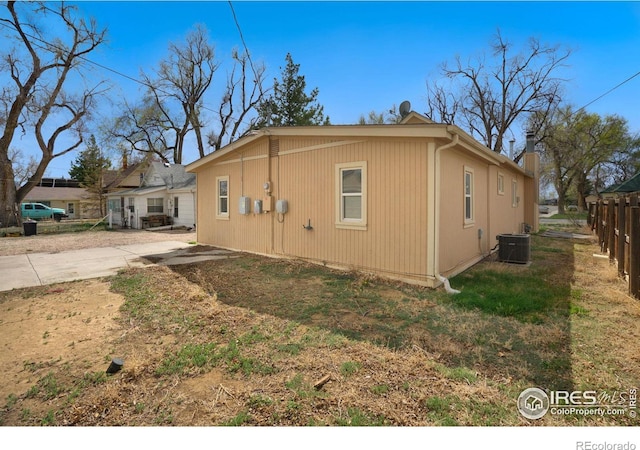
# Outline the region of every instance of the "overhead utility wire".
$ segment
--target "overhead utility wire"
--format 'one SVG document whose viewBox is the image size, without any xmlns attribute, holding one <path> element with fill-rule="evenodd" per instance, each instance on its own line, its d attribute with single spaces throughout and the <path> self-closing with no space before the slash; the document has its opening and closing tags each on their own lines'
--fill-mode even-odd
<svg viewBox="0 0 640 450">
<path fill-rule="evenodd" d="M 601 95 L 580 108 L 576 111 L 576 113 L 584 109 L 599 100 L 620 87 L 639 75 L 640 75 L 640 71 L 636 73 L 609 90 Z"/>
<path fill-rule="evenodd" d="M 233 18 L 239 33 L 240 38 L 244 48 L 252 70 L 254 74 L 255 81 L 258 85 L 261 95 L 263 94 L 262 85 L 260 81 L 256 71 L 249 51 L 247 46 L 240 26 L 231 0 L 228 1 L 232 14 Z"/>
<path fill-rule="evenodd" d="M 104 65 L 89 59 L 82 55 L 77 55 L 78 58 L 88 63 L 139 84 L 145 87 L 156 90 L 166 95 L 171 95 L 171 94 L 150 84 L 123 73 Z M 52 47 L 57 50 L 65 51 L 65 49 L 57 45 L 46 41 L 36 36 L 25 33 L 26 36 L 33 40 L 38 41 L 46 45 L 46 46 L 35 44 L 34 45 L 46 51 L 48 46 Z M 202 104 L 202 109 L 215 113 L 218 112 Z M 0 22 L 1 25 L 11 30 L 14 30 L 5 23 Z"/>
</svg>

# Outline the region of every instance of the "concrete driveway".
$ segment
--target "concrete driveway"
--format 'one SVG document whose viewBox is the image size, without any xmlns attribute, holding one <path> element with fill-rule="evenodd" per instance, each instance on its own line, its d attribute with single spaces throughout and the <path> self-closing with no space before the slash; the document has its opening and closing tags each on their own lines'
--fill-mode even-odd
<svg viewBox="0 0 640 450">
<path fill-rule="evenodd" d="M 199 252 L 192 244 L 176 241 L 159 242 L 77 250 L 54 253 L 36 253 L 6 256 L 0 256 L 0 291 L 7 291 L 13 289 L 115 275 L 120 269 L 128 267 L 144 267 L 152 264 L 165 265 L 172 265 L 196 262 L 211 259 L 218 259 L 232 257 L 232 252 L 203 246 Z"/>
</svg>

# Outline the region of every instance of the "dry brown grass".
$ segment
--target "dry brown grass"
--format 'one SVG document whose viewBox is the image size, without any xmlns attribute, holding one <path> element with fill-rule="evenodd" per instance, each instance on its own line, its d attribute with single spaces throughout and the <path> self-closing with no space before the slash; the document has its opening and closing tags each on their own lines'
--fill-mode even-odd
<svg viewBox="0 0 640 450">
<path fill-rule="evenodd" d="M 640 384 L 640 366 L 635 343 L 640 333 L 638 301 L 625 295 L 625 286 L 605 260 L 593 258 L 595 245 L 577 241 L 569 245 L 549 240 L 537 244 L 548 247 L 537 259 L 550 261 L 547 282 L 561 282 L 571 286 L 570 310 L 562 317 L 535 324 L 460 308 L 443 300 L 442 293 L 330 271 L 293 262 L 249 258 L 181 267 L 181 275 L 163 266 L 129 270 L 113 280 L 115 288 L 128 302 L 105 339 L 106 347 L 82 363 L 71 356 L 52 362 L 32 375 L 31 383 L 13 387 L 12 397 L 0 414 L 3 425 L 119 425 L 142 426 L 165 425 L 192 426 L 231 425 L 382 425 L 405 426 L 459 425 L 637 425 L 630 418 L 546 416 L 537 422 L 521 418 L 514 405 L 520 391 L 545 381 L 545 372 L 532 364 L 568 357 L 572 387 L 579 389 L 623 390 Z M 306 324 L 268 308 L 272 297 L 288 293 L 301 309 L 315 298 L 331 305 L 355 301 L 354 310 L 326 316 L 318 309 Z M 367 337 L 374 332 L 375 316 L 402 306 L 403 316 L 392 325 L 409 322 L 401 347 L 394 349 L 372 343 Z M 192 364 L 172 372 L 163 372 L 188 344 L 197 348 L 214 343 L 217 357 L 200 366 Z M 124 370 L 108 378 L 99 376 L 113 356 L 125 357 Z M 25 290 L 6 294 L 0 299 L 2 306 L 28 301 Z M 567 269 L 551 248 L 572 248 L 573 266 Z M 327 328 L 347 324 L 362 335 L 355 341 Z M 48 399 L 42 381 L 49 375 L 61 387 L 55 397 Z M 86 282 L 63 285 L 66 293 L 79 296 Z M 526 272 L 528 268 L 498 265 L 505 272 Z M 327 374 L 331 380 L 315 390 L 313 384 Z M 40 392 L 28 394 L 30 387 L 40 383 Z M 182 276 L 188 268 L 192 282 Z M 283 282 L 275 273 L 290 277 Z"/>
</svg>

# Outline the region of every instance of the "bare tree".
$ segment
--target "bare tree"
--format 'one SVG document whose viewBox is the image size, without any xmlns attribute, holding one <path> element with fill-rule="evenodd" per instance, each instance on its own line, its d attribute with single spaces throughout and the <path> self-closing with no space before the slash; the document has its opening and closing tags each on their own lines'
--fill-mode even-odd
<svg viewBox="0 0 640 450">
<path fill-rule="evenodd" d="M 15 184 L 21 186 L 28 181 L 30 177 L 34 174 L 38 166 L 38 162 L 34 155 L 30 155 L 26 156 L 23 151 L 12 147 L 9 151 L 9 159 L 12 163 L 13 167 Z"/>
<path fill-rule="evenodd" d="M 9 1 L 6 5 L 6 14 L 0 15 L 0 22 L 7 31 L 3 43 L 2 67 L 12 84 L 2 87 L 1 97 L 6 114 L 1 123 L 2 129 L 0 139 L 0 221 L 4 226 L 17 224 L 20 213 L 18 206 L 33 187 L 39 182 L 51 160 L 74 150 L 82 143 L 82 127 L 89 114 L 100 84 L 84 88 L 81 93 L 74 95 L 64 89 L 74 74 L 81 75 L 79 69 L 87 55 L 104 42 L 106 30 L 97 30 L 96 22 L 73 18 L 73 8 L 62 3 L 52 8 L 50 2 L 21 2 Z M 10 148 L 17 130 L 33 137 L 42 153 L 34 173 L 21 185 L 16 187 L 14 165 L 9 156 Z M 46 20 L 57 20 L 66 30 L 66 35 L 53 38 L 45 35 L 36 22 L 37 17 Z M 82 77 L 74 77 L 74 85 L 81 85 Z M 63 139 L 66 143 L 59 148 Z"/>
<path fill-rule="evenodd" d="M 218 67 L 215 58 L 214 48 L 208 42 L 208 32 L 204 26 L 199 25 L 188 34 L 184 43 L 180 44 L 170 44 L 168 58 L 160 62 L 159 68 L 156 72 L 156 80 L 143 75 L 145 83 L 149 87 L 149 91 L 162 115 L 166 123 L 167 129 L 172 130 L 175 139 L 173 160 L 177 164 L 181 164 L 185 137 L 190 131 L 194 131 L 200 157 L 205 156 L 205 147 L 202 135 L 202 98 L 211 84 L 214 74 Z M 172 108 L 178 104 L 179 108 Z"/>
<path fill-rule="evenodd" d="M 525 52 L 513 54 L 513 46 L 498 32 L 492 43 L 492 59 L 487 62 L 485 57 L 465 63 L 457 56 L 452 66 L 442 65 L 442 74 L 452 82 L 452 89 L 448 89 L 441 83 L 433 83 L 427 86 L 428 117 L 437 122 L 453 123 L 467 130 L 496 152 L 502 152 L 504 148 L 503 144 L 510 128 L 527 113 L 549 114 L 560 101 L 561 88 L 563 80 L 556 75 L 571 54 L 570 50 L 562 50 L 557 46 L 542 45 L 538 40 L 531 38 Z"/>
<path fill-rule="evenodd" d="M 188 33 L 183 43 L 170 43 L 167 58 L 160 61 L 153 77 L 142 72 L 141 79 L 147 90 L 139 103 L 131 102 L 126 99 L 122 102 L 122 114 L 105 127 L 105 134 L 115 138 L 121 143 L 125 142 L 132 150 L 145 153 L 149 156 L 155 155 L 165 162 L 182 163 L 186 137 L 190 132 L 194 132 L 200 156 L 205 156 L 205 145 L 202 134 L 202 123 L 203 97 L 209 88 L 218 65 L 215 61 L 215 50 L 208 42 L 208 32 L 204 26 L 198 25 Z"/>
<path fill-rule="evenodd" d="M 146 95 L 138 105 L 131 105 L 125 100 L 122 105 L 123 113 L 108 123 L 103 130 L 104 134 L 117 140 L 121 149 L 127 148 L 143 154 L 148 158 L 156 156 L 163 161 L 169 163 L 171 159 L 180 161 L 181 157 L 178 153 L 178 148 L 170 130 L 167 125 L 166 117 L 163 110 L 158 105 L 156 97 Z"/>
<path fill-rule="evenodd" d="M 226 89 L 217 111 L 214 128 L 207 136 L 209 146 L 215 151 L 247 133 L 255 126 L 257 118 L 252 118 L 248 121 L 250 113 L 256 110 L 257 106 L 263 101 L 265 93 L 262 88 L 264 80 L 265 68 L 262 64 L 256 68 L 252 63 L 247 53 L 239 54 L 237 50 L 232 51 L 233 67 L 227 78 Z"/>
</svg>

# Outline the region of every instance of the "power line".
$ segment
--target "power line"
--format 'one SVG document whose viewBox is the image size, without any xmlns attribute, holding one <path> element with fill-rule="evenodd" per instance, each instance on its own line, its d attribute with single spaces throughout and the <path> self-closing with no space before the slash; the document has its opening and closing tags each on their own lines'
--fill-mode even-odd
<svg viewBox="0 0 640 450">
<path fill-rule="evenodd" d="M 85 62 L 129 80 L 148 88 L 169 96 L 171 96 L 171 94 L 146 82 L 123 73 L 117 70 L 96 62 L 82 55 L 78 55 L 77 58 Z M 32 42 L 33 45 L 44 50 L 48 50 L 47 46 L 63 52 L 67 50 L 62 47 L 33 35 L 26 33 L 23 34 L 34 41 L 40 42 L 45 45 L 41 45 Z M 247 49 L 246 51 L 252 69 L 256 78 L 256 82 L 259 81 L 251 59 Z M 202 104 L 201 108 L 217 115 L 218 111 L 217 111 Z M 11 31 L 15 31 L 15 29 L 4 23 L 0 22 L 0 24 Z M 258 85 L 262 95 L 262 87 L 260 82 Z M 241 33 L 241 39 L 246 50 L 246 47 Z M 45 9 L 51 10 L 50 9 L 45 7 Z"/>
<path fill-rule="evenodd" d="M 584 109 L 599 100 L 617 89 L 639 75 L 640 75 L 640 71 L 639 71 L 625 80 L 620 83 L 607 91 L 598 97 L 586 104 L 574 112 L 576 113 Z"/>
<path fill-rule="evenodd" d="M 254 74 L 255 80 L 258 85 L 261 95 L 263 94 L 262 85 L 256 71 L 247 46 L 239 23 L 231 0 L 229 0 L 228 3 L 230 7 L 234 21 L 238 30 L 240 38 L 244 48 L 252 70 Z"/>
</svg>

